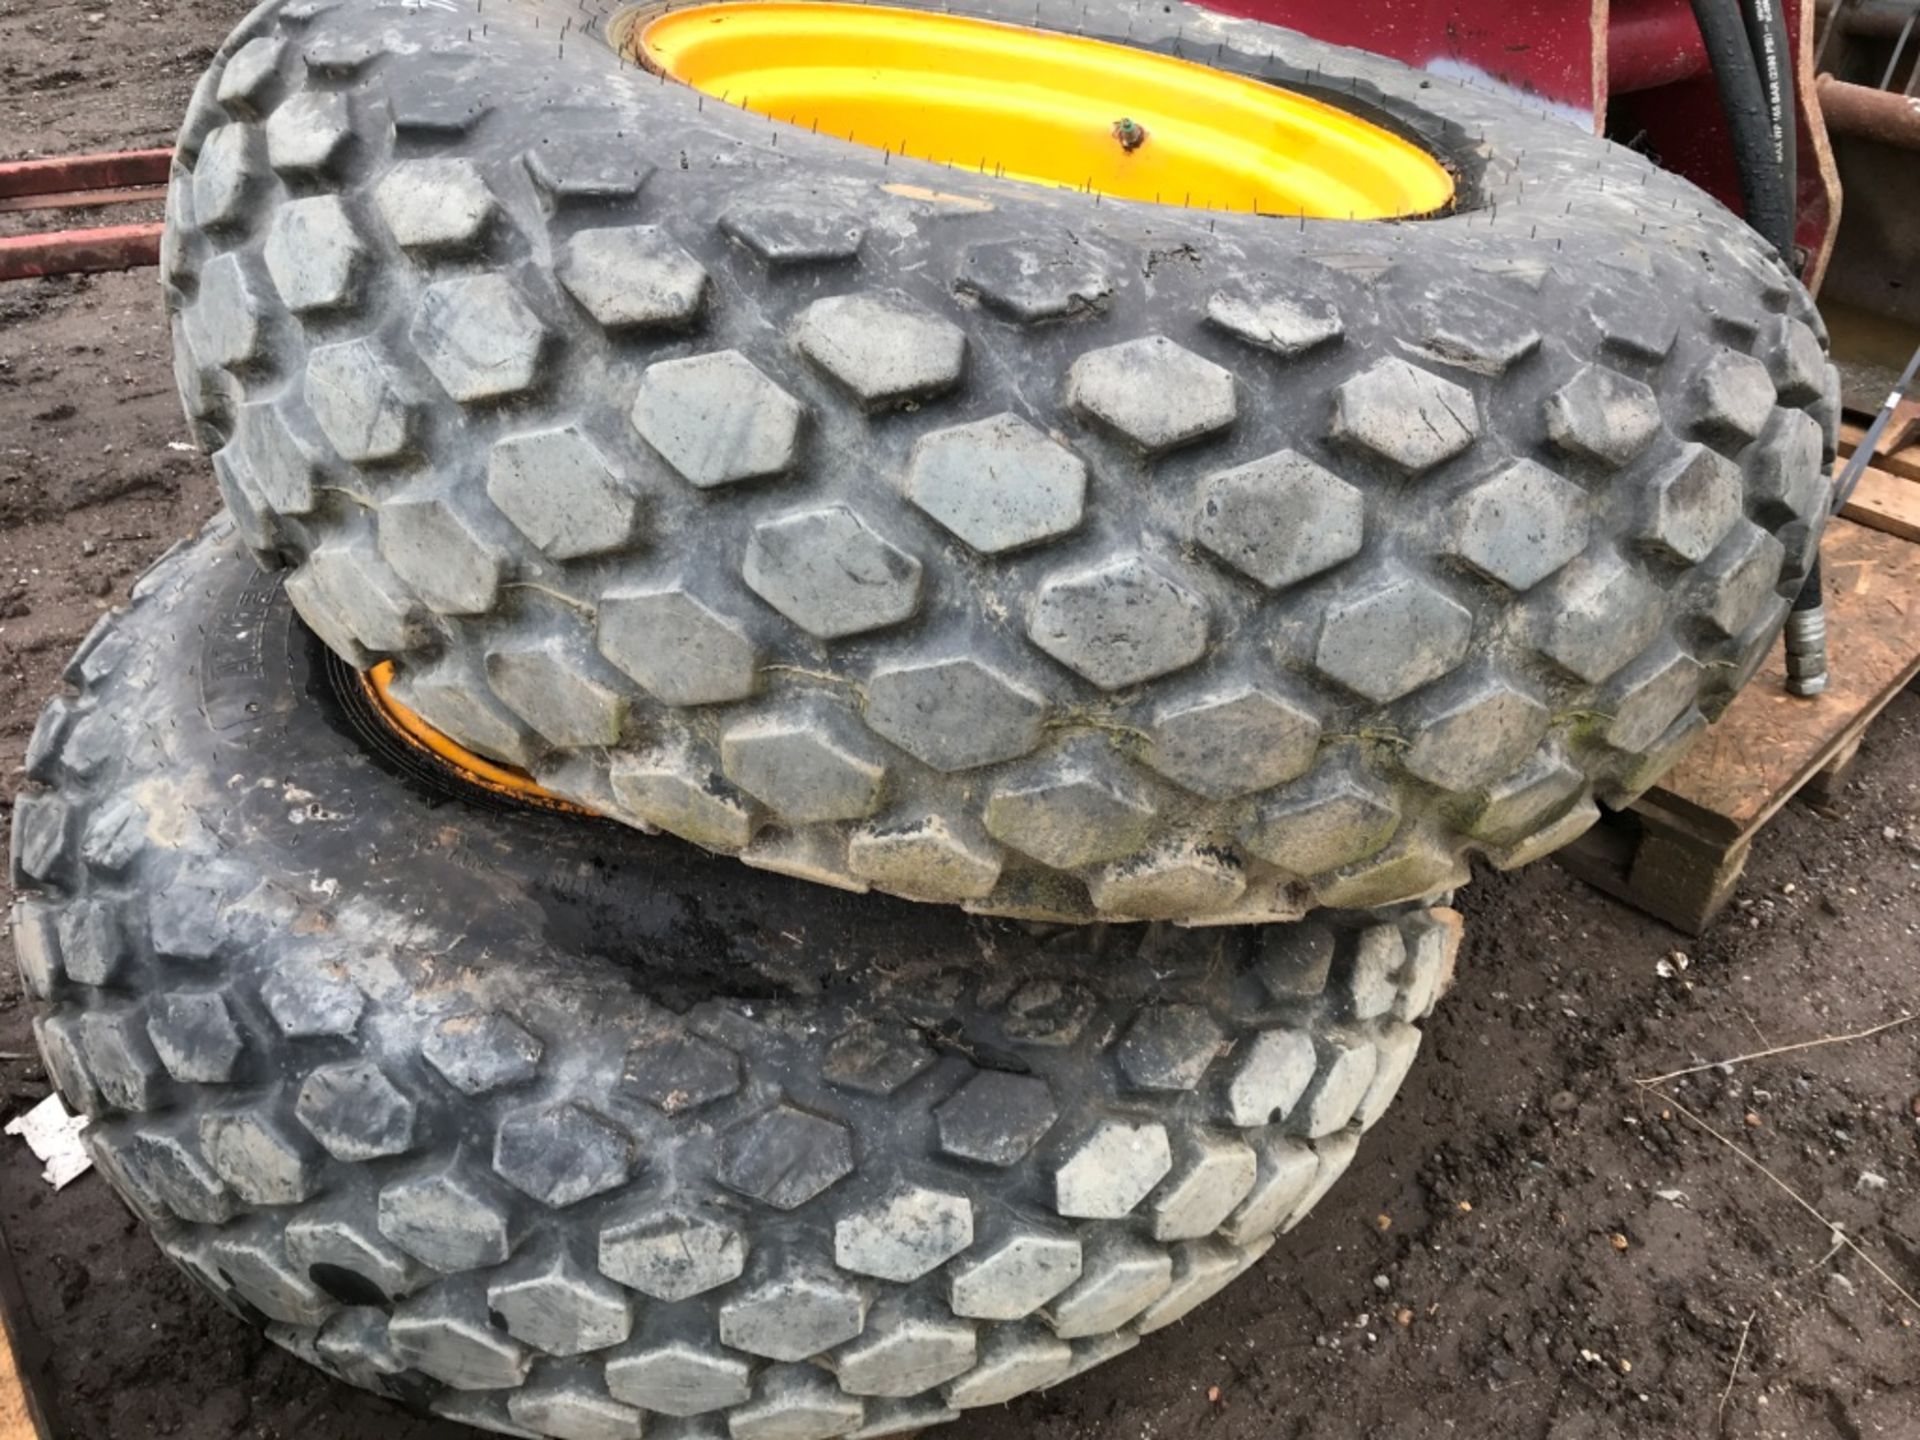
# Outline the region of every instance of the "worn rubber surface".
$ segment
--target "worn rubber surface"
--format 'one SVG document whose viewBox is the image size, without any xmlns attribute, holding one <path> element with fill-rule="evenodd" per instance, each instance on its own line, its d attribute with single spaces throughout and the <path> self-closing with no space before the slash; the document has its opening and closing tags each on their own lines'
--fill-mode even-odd
<svg viewBox="0 0 1920 1440">
<path fill-rule="evenodd" d="M 1453 82 L 1179 5 L 1041 4 L 1038 18 L 1314 89 L 1422 137 L 1459 172 L 1459 212 L 1403 224 L 1298 221 L 1101 201 L 878 153 L 729 108 L 629 67 L 604 40 L 605 0 L 525 0 L 468 8 L 345 0 L 267 5 L 227 45 L 198 94 L 180 146 L 165 267 L 183 393 L 253 546 L 292 567 L 295 604 L 342 655 L 400 661 L 403 696 L 438 727 L 604 813 L 790 873 L 1024 917 L 1256 920 L 1434 894 L 1458 883 L 1473 852 L 1508 866 L 1544 853 L 1649 784 L 1756 666 L 1818 539 L 1836 391 L 1812 303 L 1752 233 L 1700 192 L 1637 155 Z"/>
<path fill-rule="evenodd" d="M 822 889 L 612 824 L 463 802 L 360 733 L 354 676 L 295 622 L 279 576 L 260 573 L 225 526 L 167 558 L 88 639 L 33 738 L 14 821 L 14 937 L 49 1072 L 70 1104 L 94 1117 L 87 1140 L 101 1169 L 186 1270 L 292 1350 L 345 1379 L 481 1426 L 580 1440 L 638 1436 L 644 1416 L 707 1416 L 739 1440 L 886 1434 L 1060 1381 L 1179 1317 L 1246 1268 L 1326 1191 L 1405 1076 L 1458 935 L 1451 911 L 1329 915 L 1281 927 L 1046 926 Z"/>
</svg>

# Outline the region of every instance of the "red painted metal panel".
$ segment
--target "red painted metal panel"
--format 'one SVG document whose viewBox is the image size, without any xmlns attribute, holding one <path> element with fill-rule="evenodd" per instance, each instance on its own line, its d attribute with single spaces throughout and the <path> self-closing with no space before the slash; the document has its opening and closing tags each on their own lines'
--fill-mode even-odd
<svg viewBox="0 0 1920 1440">
<path fill-rule="evenodd" d="M 163 225 L 150 223 L 0 238 L 0 281 L 68 273 L 121 270 L 157 264 Z"/>
<path fill-rule="evenodd" d="M 168 179 L 172 156 L 170 148 L 18 161 L 0 162 L 0 198 L 137 186 L 164 185 Z"/>
<path fill-rule="evenodd" d="M 1331 43 L 1372 51 L 1445 76 L 1472 75 L 1487 78 L 1575 116 L 1594 116 L 1605 101 L 1594 37 L 1605 21 L 1605 0 L 1368 0 L 1364 3 L 1330 4 L 1325 0 L 1207 0 L 1209 8 L 1290 28 Z"/>
</svg>

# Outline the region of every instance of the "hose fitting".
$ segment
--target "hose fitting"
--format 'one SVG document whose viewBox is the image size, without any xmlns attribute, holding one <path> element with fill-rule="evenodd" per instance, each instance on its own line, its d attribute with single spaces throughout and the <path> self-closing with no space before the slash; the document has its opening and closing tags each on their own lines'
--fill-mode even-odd
<svg viewBox="0 0 1920 1440">
<path fill-rule="evenodd" d="M 1784 638 L 1785 644 L 1786 688 L 1795 696 L 1810 697 L 1825 692 L 1829 682 L 1826 625 L 1824 606 L 1817 604 L 1808 608 L 1792 610 L 1787 619 Z"/>
</svg>

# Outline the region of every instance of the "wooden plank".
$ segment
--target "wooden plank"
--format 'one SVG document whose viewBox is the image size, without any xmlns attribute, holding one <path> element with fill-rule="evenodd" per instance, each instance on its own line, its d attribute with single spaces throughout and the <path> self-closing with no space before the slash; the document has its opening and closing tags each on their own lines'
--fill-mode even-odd
<svg viewBox="0 0 1920 1440">
<path fill-rule="evenodd" d="M 1776 646 L 1754 680 L 1647 797 L 1652 806 L 1671 813 L 1701 838 L 1729 845 L 1749 837 L 1840 749 L 1854 739 L 1900 688 L 1920 673 L 1920 546 L 1839 518 L 1830 523 L 1822 552 L 1833 681 L 1826 693 L 1810 699 L 1785 692 L 1783 652 Z"/>
<path fill-rule="evenodd" d="M 1904 447 L 1883 445 L 1871 462 L 1875 467 L 1906 480 L 1920 481 L 1920 444 L 1912 444 Z M 1842 459 L 1850 458 L 1865 434 L 1866 426 L 1844 421 L 1840 427 L 1838 449 Z M 1887 437 L 1883 434 L 1883 443 Z"/>
<path fill-rule="evenodd" d="M 1862 472 L 1855 489 L 1840 514 L 1861 525 L 1920 544 L 1920 483 L 1899 478 L 1872 467 Z"/>
</svg>

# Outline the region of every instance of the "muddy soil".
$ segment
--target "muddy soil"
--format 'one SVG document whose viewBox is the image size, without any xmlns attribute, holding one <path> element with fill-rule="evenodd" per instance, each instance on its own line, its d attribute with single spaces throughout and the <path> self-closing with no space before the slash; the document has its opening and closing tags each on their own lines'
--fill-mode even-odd
<svg viewBox="0 0 1920 1440">
<path fill-rule="evenodd" d="M 1635 1078 L 1884 1023 L 1920 1009 L 1920 695 L 1906 694 L 1876 724 L 1850 781 L 1822 807 L 1794 803 L 1760 840 L 1738 905 L 1705 940 L 1688 941 L 1543 864 L 1517 876 L 1482 875 L 1462 898 L 1469 925 L 1457 982 L 1405 1091 L 1336 1192 L 1253 1273 L 1187 1321 L 1068 1387 L 964 1418 L 949 1440 L 1188 1436 L 1251 1440 L 1777 1437 L 1798 1440 L 1920 1436 L 1920 1308 L 1898 1292 L 1920 1293 L 1920 1024 L 1640 1088 Z M 218 503 L 207 462 L 184 446 L 153 273 L 0 286 L 0 792 L 17 785 L 26 737 L 70 650 L 154 556 L 198 525 Z M 469 1431 L 415 1418 L 312 1373 L 227 1316 L 168 1266 L 95 1175 L 54 1195 L 16 1141 L 0 1141 L 0 1221 L 23 1299 L 21 1359 L 56 1406 L 57 1436 L 453 1440 Z M 244 6 L 233 0 L 60 3 L 0 2 L 0 157 L 164 143 L 199 71 Z M 45 1094 L 7 946 L 1 941 L 0 1112 L 8 1117 Z"/>
</svg>

